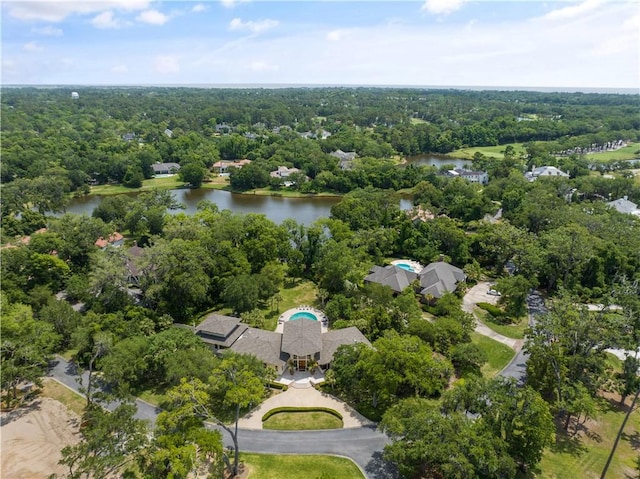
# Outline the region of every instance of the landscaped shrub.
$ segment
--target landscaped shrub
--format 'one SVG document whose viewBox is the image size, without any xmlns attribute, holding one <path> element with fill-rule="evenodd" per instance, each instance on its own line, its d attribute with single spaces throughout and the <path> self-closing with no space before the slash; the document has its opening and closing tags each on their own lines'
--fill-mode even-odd
<svg viewBox="0 0 640 479">
<path fill-rule="evenodd" d="M 269 410 L 262 418 L 262 422 L 264 422 L 275 414 L 283 412 L 324 412 L 332 415 L 341 420 L 343 419 L 343 416 L 338 412 L 330 408 L 320 407 L 280 407 Z"/>
<path fill-rule="evenodd" d="M 490 314 L 496 318 L 500 318 L 506 315 L 506 314 L 503 310 L 496 306 L 492 304 L 484 302 L 480 302 L 476 305 Z"/>
<path fill-rule="evenodd" d="M 288 385 L 280 383 L 274 381 L 270 381 L 268 384 L 268 388 L 282 390 L 283 392 L 288 390 Z"/>
</svg>

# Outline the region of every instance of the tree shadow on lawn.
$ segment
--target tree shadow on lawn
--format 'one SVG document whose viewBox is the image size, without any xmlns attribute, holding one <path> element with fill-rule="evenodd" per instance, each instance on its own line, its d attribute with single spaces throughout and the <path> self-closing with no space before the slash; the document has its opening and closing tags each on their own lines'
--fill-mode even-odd
<svg viewBox="0 0 640 479">
<path fill-rule="evenodd" d="M 554 444 L 549 448 L 555 453 L 569 454 L 572 456 L 579 457 L 587 453 L 587 448 L 583 443 L 580 437 L 575 435 L 569 435 L 562 428 L 558 428 L 556 432 L 556 439 Z"/>
<path fill-rule="evenodd" d="M 628 433 L 623 433 L 621 437 L 623 441 L 628 441 L 632 449 L 636 451 L 640 450 L 640 431 L 632 431 L 634 432 L 630 434 Z"/>
</svg>

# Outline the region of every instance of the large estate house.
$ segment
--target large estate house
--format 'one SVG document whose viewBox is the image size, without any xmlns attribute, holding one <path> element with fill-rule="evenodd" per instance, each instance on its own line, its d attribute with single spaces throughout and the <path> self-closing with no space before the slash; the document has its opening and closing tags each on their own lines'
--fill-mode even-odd
<svg viewBox="0 0 640 479">
<path fill-rule="evenodd" d="M 438 299 L 448 292 L 453 292 L 457 288 L 457 284 L 466 280 L 466 275 L 461 269 L 442 261 L 431 263 L 425 267 L 418 273 L 395 265 L 383 266 L 375 266 L 370 270 L 370 274 L 363 279 L 367 283 L 375 283 L 390 287 L 396 293 L 400 293 L 416 281 L 419 286 L 418 292 L 426 298 L 431 298 Z"/>
<path fill-rule="evenodd" d="M 267 366 L 275 369 L 278 374 L 282 374 L 288 366 L 299 371 L 306 371 L 315 363 L 323 369 L 328 369 L 338 346 L 360 343 L 371 344 L 355 326 L 322 333 L 321 322 L 308 319 L 300 319 L 284 322 L 282 333 L 253 328 L 241 322 L 239 318 L 225 316 L 211 313 L 195 328 L 195 333 L 214 351 L 229 349 L 238 353 L 254 355 Z"/>
</svg>

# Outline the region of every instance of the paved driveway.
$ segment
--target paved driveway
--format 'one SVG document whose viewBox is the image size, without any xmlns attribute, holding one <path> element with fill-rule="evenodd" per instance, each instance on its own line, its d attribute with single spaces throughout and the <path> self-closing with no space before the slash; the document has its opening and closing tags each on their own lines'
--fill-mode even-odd
<svg viewBox="0 0 640 479">
<path fill-rule="evenodd" d="M 382 450 L 389 440 L 373 426 L 365 426 L 346 429 L 319 431 L 278 431 L 247 429 L 239 429 L 238 437 L 241 450 L 248 452 L 282 454 L 330 454 L 348 457 L 358 465 L 369 479 L 394 479 L 396 475 L 395 471 L 381 459 Z M 79 376 L 75 367 L 59 356 L 52 364 L 48 375 L 75 391 L 79 391 L 80 385 L 76 380 Z M 137 410 L 136 418 L 149 420 L 153 425 L 160 409 L 141 400 L 136 400 Z M 233 443 L 227 433 L 221 429 L 226 447 Z M 113 410 L 118 403 L 111 403 L 108 408 Z M 86 385 L 87 377 L 86 372 L 83 376 Z"/>
</svg>

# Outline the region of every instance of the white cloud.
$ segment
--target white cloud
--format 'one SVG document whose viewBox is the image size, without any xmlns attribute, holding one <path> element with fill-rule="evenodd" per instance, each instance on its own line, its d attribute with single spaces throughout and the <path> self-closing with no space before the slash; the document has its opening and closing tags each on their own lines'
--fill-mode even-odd
<svg viewBox="0 0 640 479">
<path fill-rule="evenodd" d="M 91 21 L 91 23 L 94 27 L 102 29 L 114 29 L 121 28 L 126 25 L 122 20 L 115 17 L 113 11 L 105 11 L 95 16 Z"/>
<path fill-rule="evenodd" d="M 259 33 L 275 27 L 279 25 L 279 23 L 277 20 L 267 19 L 256 21 L 248 21 L 244 22 L 239 18 L 234 18 L 229 25 L 229 29 L 233 31 L 240 31 L 244 30 L 249 31 L 253 33 Z"/>
<path fill-rule="evenodd" d="M 236 6 L 241 3 L 247 3 L 251 1 L 252 0 L 220 0 L 221 5 L 226 8 L 232 8 Z"/>
<path fill-rule="evenodd" d="M 179 72 L 180 68 L 179 61 L 177 57 L 173 55 L 159 55 L 155 57 L 154 64 L 154 68 L 157 73 L 166 74 L 174 74 Z"/>
<path fill-rule="evenodd" d="M 433 14 L 438 15 L 447 15 L 461 8 L 463 4 L 466 0 L 426 0 L 421 9 Z"/>
<path fill-rule="evenodd" d="M 254 61 L 250 63 L 249 68 L 250 70 L 258 72 L 276 71 L 280 70 L 279 69 L 278 65 L 271 64 L 267 62 L 263 61 Z"/>
<path fill-rule="evenodd" d="M 195 13 L 199 13 L 204 11 L 207 10 L 208 7 L 200 3 L 201 4 L 197 4 L 190 10 Z"/>
<path fill-rule="evenodd" d="M 544 15 L 543 19 L 550 20 L 570 20 L 579 17 L 596 9 L 603 3 L 602 0 L 587 0 L 577 5 L 573 5 L 550 11 L 550 12 Z"/>
<path fill-rule="evenodd" d="M 23 45 L 23 49 L 26 51 L 33 52 L 43 51 L 43 47 L 38 44 L 37 42 L 33 41 Z"/>
<path fill-rule="evenodd" d="M 33 28 L 31 32 L 46 36 L 62 36 L 63 34 L 63 30 L 59 28 L 57 28 L 50 26 L 45 26 L 47 27 L 37 28 Z"/>
<path fill-rule="evenodd" d="M 329 32 L 328 31 L 326 38 L 330 41 L 338 41 L 342 39 L 344 35 L 344 31 L 342 30 L 333 30 Z"/>
<path fill-rule="evenodd" d="M 171 18 L 163 13 L 156 10 L 147 10 L 140 13 L 136 18 L 137 21 L 144 23 L 155 25 L 164 25 Z"/>
<path fill-rule="evenodd" d="M 116 73 L 126 73 L 128 72 L 128 68 L 126 65 L 122 64 L 116 64 L 118 65 L 114 65 L 111 69 L 111 72 Z"/>
<path fill-rule="evenodd" d="M 147 8 L 151 2 L 150 0 L 96 0 L 74 1 L 45 0 L 17 2 L 17 1 L 7 3 L 8 14 L 13 17 L 21 20 L 38 21 L 59 22 L 71 15 L 75 14 L 84 15 L 111 10 L 126 11 L 132 11 L 143 10 Z"/>
</svg>

